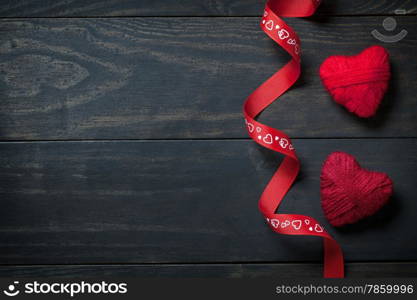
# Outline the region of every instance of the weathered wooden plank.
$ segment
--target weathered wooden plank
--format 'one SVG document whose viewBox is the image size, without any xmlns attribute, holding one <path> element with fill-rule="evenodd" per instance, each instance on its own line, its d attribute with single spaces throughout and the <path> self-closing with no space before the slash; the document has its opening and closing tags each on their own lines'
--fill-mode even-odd
<svg viewBox="0 0 417 300">
<path fill-rule="evenodd" d="M 259 30 L 257 18 L 126 18 L 122 19 L 63 19 L 9 20 L 0 22 L 0 138 L 6 140 L 105 139 L 240 138 L 247 136 L 242 119 L 241 107 L 248 94 L 288 61 L 288 56 Z M 393 73 L 391 88 L 375 118 L 360 120 L 332 102 L 322 86 L 317 73 L 320 64 L 328 56 L 334 54 L 353 54 L 377 42 L 370 34 L 371 30 L 379 27 L 384 17 L 357 17 L 353 18 L 331 18 L 311 20 L 289 20 L 301 36 L 304 45 L 303 76 L 297 85 L 264 113 L 260 119 L 294 137 L 415 137 L 417 132 L 416 112 L 417 102 L 417 63 L 415 56 L 417 21 L 415 17 L 397 17 L 399 25 L 409 31 L 408 37 L 398 43 L 384 45 L 390 51 Z"/>
<path fill-rule="evenodd" d="M 261 14 L 264 5 L 266 1 L 262 0 L 212 0 L 208 1 L 182 0 L 171 1 L 167 0 L 145 0 L 137 1 L 133 0 L 113 1 L 109 0 L 103 1 L 94 0 L 90 1 L 75 0 L 69 1 L 39 0 L 0 0 L 0 17 L 69 17 L 102 16 L 256 16 Z M 417 13 L 417 2 L 410 0 L 390 0 L 378 1 L 356 0 L 340 0 L 336 1 L 328 0 L 324 0 L 320 8 L 317 13 L 329 15 L 349 15 L 394 14 L 399 9 L 401 13 L 412 14 Z"/>
<path fill-rule="evenodd" d="M 252 142 L 242 141 L 171 141 L 63 142 L 0 142 L 0 197 L 2 204 L 0 215 L 0 264 L 160 263 L 233 262 L 282 262 L 321 261 L 321 239 L 310 237 L 297 237 L 276 235 L 267 227 L 257 209 L 258 197 L 277 165 L 280 159 Z M 281 212 L 306 214 L 316 217 L 340 243 L 348 261 L 417 261 L 417 232 L 413 230 L 417 216 L 417 203 L 415 195 L 415 183 L 417 139 L 387 139 L 343 140 L 303 139 L 294 141 L 302 163 L 302 171 L 298 181 L 281 206 Z M 373 217 L 343 229 L 335 230 L 324 220 L 319 201 L 319 175 L 322 162 L 329 153 L 336 150 L 342 150 L 356 155 L 364 167 L 388 173 L 395 183 L 395 194 L 390 204 Z"/>
<path fill-rule="evenodd" d="M 59 278 L 109 276 L 116 277 L 171 278 L 259 278 L 273 277 L 277 279 L 298 278 L 296 279 L 309 278 L 316 278 L 321 276 L 322 270 L 322 265 L 315 263 L 280 263 L 258 264 L 233 263 L 231 264 L 159 264 L 131 265 L 64 265 L 14 266 L 0 266 L 0 276 L 10 278 L 50 277 Z M 345 267 L 347 278 L 394 278 L 417 277 L 417 263 L 413 262 L 393 263 L 347 263 Z"/>
</svg>

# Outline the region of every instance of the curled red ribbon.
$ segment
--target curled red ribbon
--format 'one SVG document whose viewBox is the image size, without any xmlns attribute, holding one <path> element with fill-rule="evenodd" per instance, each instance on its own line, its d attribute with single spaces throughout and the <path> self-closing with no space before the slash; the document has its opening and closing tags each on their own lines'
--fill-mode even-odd
<svg viewBox="0 0 417 300">
<path fill-rule="evenodd" d="M 244 115 L 249 136 L 255 141 L 262 146 L 285 155 L 283 161 L 262 193 L 259 203 L 259 208 L 271 228 L 277 233 L 291 235 L 302 235 L 319 236 L 323 238 L 324 252 L 324 278 L 344 278 L 344 264 L 342 250 L 338 244 L 315 219 L 308 216 L 292 214 L 277 214 L 276 210 L 298 175 L 300 164 L 290 139 L 286 134 L 281 131 L 257 122 L 255 118 L 268 106 L 289 89 L 297 80 L 301 72 L 300 57 L 300 41 L 296 33 L 278 15 L 284 17 L 306 17 L 312 15 L 320 4 L 320 0 L 268 0 L 261 23 L 261 27 L 266 34 L 288 52 L 291 56 L 291 60 L 282 68 L 254 91 L 247 99 L 244 104 Z"/>
</svg>

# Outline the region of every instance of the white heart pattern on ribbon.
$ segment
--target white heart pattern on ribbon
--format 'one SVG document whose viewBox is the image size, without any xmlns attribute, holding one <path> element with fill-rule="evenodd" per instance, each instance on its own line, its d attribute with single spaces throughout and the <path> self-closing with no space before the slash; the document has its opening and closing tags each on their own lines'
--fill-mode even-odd
<svg viewBox="0 0 417 300">
<path fill-rule="evenodd" d="M 288 145 L 289 143 L 287 139 L 283 138 L 281 138 L 281 140 L 279 142 L 280 146 L 285 149 Z"/>
<path fill-rule="evenodd" d="M 285 39 L 289 37 L 289 32 L 284 29 L 282 29 L 278 31 L 278 35 L 281 40 Z"/>
<path fill-rule="evenodd" d="M 279 220 L 275 219 L 271 219 L 270 222 L 271 226 L 275 227 L 273 228 L 278 228 L 279 224 Z"/>
<path fill-rule="evenodd" d="M 274 25 L 273 21 L 271 20 L 269 20 L 265 25 L 265 26 L 268 30 L 272 30 Z"/>
<path fill-rule="evenodd" d="M 323 228 L 318 224 L 316 224 L 314 229 L 315 231 L 321 233 L 319 232 L 323 232 Z"/>
<path fill-rule="evenodd" d="M 248 130 L 251 134 L 254 130 L 254 125 L 250 123 L 247 123 L 248 129 Z"/>
<path fill-rule="evenodd" d="M 294 52 L 297 54 L 301 53 L 300 52 L 300 48 L 298 44 L 297 43 L 294 47 Z"/>
<path fill-rule="evenodd" d="M 301 220 L 293 220 L 291 224 L 292 224 L 292 225 L 295 230 L 299 230 L 301 228 L 302 222 Z"/>
<path fill-rule="evenodd" d="M 267 134 L 263 139 L 263 142 L 267 144 L 272 144 L 273 140 L 273 138 L 271 134 Z"/>
<path fill-rule="evenodd" d="M 285 220 L 287 221 L 281 223 L 281 228 L 285 228 L 290 225 L 290 221 L 289 220 Z"/>
</svg>

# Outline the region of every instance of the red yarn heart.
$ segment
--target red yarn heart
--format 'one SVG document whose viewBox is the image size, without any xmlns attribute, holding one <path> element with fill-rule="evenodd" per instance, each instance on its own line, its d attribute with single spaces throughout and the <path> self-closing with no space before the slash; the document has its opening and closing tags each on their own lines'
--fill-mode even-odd
<svg viewBox="0 0 417 300">
<path fill-rule="evenodd" d="M 320 68 L 320 76 L 324 85 L 332 96 L 334 101 L 346 107 L 349 111 L 354 113 L 360 117 L 369 117 L 374 115 L 388 87 L 388 83 L 390 76 L 389 54 L 382 46 L 372 46 L 355 56 L 332 56 L 326 59 L 322 64 Z"/>
<path fill-rule="evenodd" d="M 361 219 L 374 214 L 387 202 L 392 194 L 393 188 L 393 184 L 390 178 L 384 173 L 369 171 L 362 168 L 360 166 L 353 156 L 343 152 L 334 152 L 328 156 L 322 167 L 321 178 L 321 204 L 325 215 L 329 222 L 334 226 L 341 226 L 346 224 L 353 223 Z"/>
</svg>

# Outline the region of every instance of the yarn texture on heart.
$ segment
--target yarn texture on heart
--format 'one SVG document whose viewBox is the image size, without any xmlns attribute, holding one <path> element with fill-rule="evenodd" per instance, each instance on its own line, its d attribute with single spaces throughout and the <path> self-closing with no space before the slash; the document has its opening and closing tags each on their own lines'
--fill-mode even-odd
<svg viewBox="0 0 417 300">
<path fill-rule="evenodd" d="M 370 171 L 363 169 L 352 155 L 342 152 L 334 152 L 328 156 L 323 165 L 320 178 L 321 198 L 321 203 L 324 214 L 332 226 L 340 226 L 356 222 L 377 212 L 381 207 L 387 203 L 393 192 L 393 181 L 384 173 Z"/>
<path fill-rule="evenodd" d="M 322 64 L 320 68 L 320 76 L 324 85 L 331 95 L 334 101 L 346 107 L 349 111 L 354 113 L 358 116 L 364 118 L 373 116 L 375 113 L 388 88 L 388 83 L 391 75 L 389 61 L 389 54 L 382 46 L 372 46 L 355 56 L 332 56 L 326 59 Z"/>
</svg>

